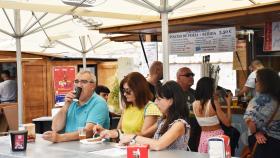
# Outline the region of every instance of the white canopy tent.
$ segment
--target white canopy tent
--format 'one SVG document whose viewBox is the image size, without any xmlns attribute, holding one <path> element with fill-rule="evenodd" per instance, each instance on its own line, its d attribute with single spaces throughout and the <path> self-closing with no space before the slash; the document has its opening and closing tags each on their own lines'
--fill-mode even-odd
<svg viewBox="0 0 280 158">
<path fill-rule="evenodd" d="M 106 39 L 106 35 L 97 33 L 98 27 L 105 27 L 115 25 L 120 25 L 146 21 L 157 21 L 162 20 L 163 62 L 169 64 L 168 43 L 168 18 L 175 18 L 214 11 L 218 11 L 222 10 L 248 6 L 277 1 L 278 0 L 210 0 L 171 0 L 173 1 L 164 0 L 80 0 L 77 6 L 70 6 L 63 3 L 59 0 L 50 0 L 46 1 L 40 0 L 0 0 L 0 7 L 3 9 L 0 15 L 1 24 L 0 29 L 0 44 L 0 50 L 16 50 L 17 56 L 18 99 L 19 115 L 19 123 L 22 123 L 22 85 L 21 62 L 21 51 L 48 53 L 61 54 L 70 57 L 83 57 L 84 68 L 86 64 L 85 57 L 101 57 L 105 54 L 113 53 L 119 49 L 131 48 L 132 46 L 126 43 L 120 43 L 116 44 Z M 164 64 L 165 78 L 167 81 L 169 72 L 168 64 Z M 83 4 L 92 2 L 92 6 L 85 8 L 81 7 Z M 71 2 L 76 0 L 67 0 Z"/>
</svg>

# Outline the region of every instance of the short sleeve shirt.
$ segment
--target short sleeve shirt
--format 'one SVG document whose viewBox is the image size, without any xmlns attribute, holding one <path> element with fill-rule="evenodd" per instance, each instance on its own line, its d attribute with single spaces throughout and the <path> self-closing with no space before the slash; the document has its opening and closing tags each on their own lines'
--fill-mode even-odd
<svg viewBox="0 0 280 158">
<path fill-rule="evenodd" d="M 179 137 L 172 143 L 167 147 L 167 150 L 188 150 L 188 143 L 190 136 L 190 126 L 185 120 L 181 119 L 178 119 L 173 122 L 173 123 L 169 124 L 168 129 L 170 129 L 174 123 L 178 122 L 178 121 L 184 123 L 185 127 L 185 134 Z M 157 140 L 162 136 L 160 133 L 161 129 L 163 126 L 165 122 L 166 121 L 162 118 L 160 118 L 157 123 L 157 129 L 155 133 L 153 138 Z"/>
<path fill-rule="evenodd" d="M 188 108 L 188 109 L 192 110 L 192 104 L 195 100 L 195 90 L 191 88 L 189 90 L 184 92 L 184 96 L 186 99 L 186 105 Z"/>
<path fill-rule="evenodd" d="M 253 71 L 252 74 L 251 72 L 247 79 L 245 85 L 246 87 L 253 88 L 254 90 L 255 86 L 256 72 L 257 71 Z"/>
<path fill-rule="evenodd" d="M 161 116 L 161 113 L 156 105 L 152 102 L 148 102 L 148 103 L 144 108 L 140 109 L 138 107 L 130 105 L 124 111 L 122 121 L 122 130 L 125 134 L 129 134 L 141 132 L 142 127 L 144 123 L 144 117 L 147 116 Z"/>
<path fill-rule="evenodd" d="M 78 102 L 72 102 L 67 112 L 66 124 L 65 128 L 65 132 L 70 132 L 77 131 L 79 126 L 80 127 L 85 127 L 86 123 L 91 123 L 98 124 L 105 128 L 109 129 L 110 124 L 109 113 L 108 109 L 107 104 L 104 99 L 103 99 L 98 95 L 95 92 L 92 96 L 84 105 L 80 106 L 79 107 Z"/>
</svg>

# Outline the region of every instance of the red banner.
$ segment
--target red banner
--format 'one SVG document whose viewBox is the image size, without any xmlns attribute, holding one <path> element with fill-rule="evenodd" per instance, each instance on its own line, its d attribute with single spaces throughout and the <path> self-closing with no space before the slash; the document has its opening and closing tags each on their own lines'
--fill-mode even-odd
<svg viewBox="0 0 280 158">
<path fill-rule="evenodd" d="M 53 68 L 53 72 L 54 86 L 55 94 L 58 95 L 65 94 L 74 89 L 74 83 L 76 71 L 76 67 L 74 66 L 57 66 Z"/>
<path fill-rule="evenodd" d="M 272 22 L 267 22 L 265 23 L 264 34 L 264 45 L 263 50 L 266 51 L 272 51 Z"/>
</svg>

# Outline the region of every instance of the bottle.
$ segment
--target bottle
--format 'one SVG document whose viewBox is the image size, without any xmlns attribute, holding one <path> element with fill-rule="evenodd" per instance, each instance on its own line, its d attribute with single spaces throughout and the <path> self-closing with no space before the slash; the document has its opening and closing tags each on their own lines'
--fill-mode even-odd
<svg viewBox="0 0 280 158">
<path fill-rule="evenodd" d="M 237 88 L 236 90 L 235 88 L 235 96 L 239 96 L 238 95 L 240 91 L 241 90 Z"/>
<path fill-rule="evenodd" d="M 242 107 L 245 108 L 247 107 L 247 98 L 246 93 L 244 93 L 242 98 L 241 99 Z"/>
</svg>

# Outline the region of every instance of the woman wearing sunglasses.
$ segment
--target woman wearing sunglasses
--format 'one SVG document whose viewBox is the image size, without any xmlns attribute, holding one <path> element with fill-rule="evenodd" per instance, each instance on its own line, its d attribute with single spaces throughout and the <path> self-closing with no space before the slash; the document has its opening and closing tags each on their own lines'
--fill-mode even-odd
<svg viewBox="0 0 280 158">
<path fill-rule="evenodd" d="M 152 137 L 155 132 L 150 128 L 154 125 L 161 114 L 161 113 L 157 107 L 154 103 L 150 101 L 153 97 L 153 96 L 149 89 L 148 83 L 142 74 L 137 72 L 133 72 L 126 75 L 120 84 L 121 95 L 121 99 L 125 106 L 120 120 L 118 126 L 118 130 L 104 130 L 99 126 L 92 130 L 97 131 L 102 131 L 101 136 L 112 138 L 118 138 L 121 133 L 143 135 L 143 136 Z"/>
<path fill-rule="evenodd" d="M 126 134 L 121 137 L 120 144 L 136 143 L 139 144 L 148 144 L 152 150 L 161 150 L 165 149 L 170 150 L 188 150 L 188 143 L 190 131 L 190 127 L 186 120 L 188 120 L 189 111 L 185 104 L 185 100 L 183 92 L 180 86 L 174 81 L 168 81 L 163 85 L 157 88 L 157 97 L 155 102 L 159 108 L 163 115 L 158 121 L 156 125 L 152 127 L 156 131 L 153 138 L 149 138 L 133 134 Z"/>
</svg>

